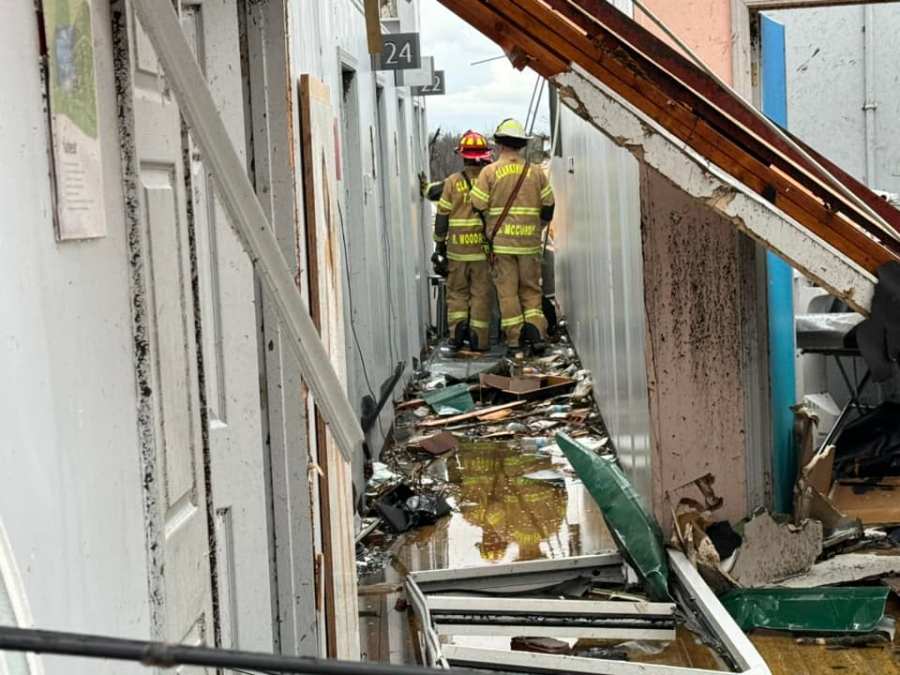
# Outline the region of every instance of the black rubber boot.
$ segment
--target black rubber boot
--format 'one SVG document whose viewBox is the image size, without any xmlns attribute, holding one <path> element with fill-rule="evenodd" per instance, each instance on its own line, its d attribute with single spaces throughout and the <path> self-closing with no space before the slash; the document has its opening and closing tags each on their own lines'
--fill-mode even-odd
<svg viewBox="0 0 900 675">
<path fill-rule="evenodd" d="M 541 337 L 539 329 L 533 324 L 526 322 L 523 327 L 521 337 L 524 344 L 530 347 L 531 354 L 539 356 L 543 354 L 546 350 L 546 345 Z"/>
<path fill-rule="evenodd" d="M 464 345 L 464 343 L 469 333 L 468 322 L 460 321 L 462 322 L 457 323 L 454 332 L 449 338 L 448 343 L 452 349 L 457 350 L 461 349 Z"/>
<path fill-rule="evenodd" d="M 484 352 L 488 351 L 489 345 L 480 345 L 479 342 L 477 332 L 470 328 L 468 332 L 468 339 L 471 351 Z"/>
</svg>

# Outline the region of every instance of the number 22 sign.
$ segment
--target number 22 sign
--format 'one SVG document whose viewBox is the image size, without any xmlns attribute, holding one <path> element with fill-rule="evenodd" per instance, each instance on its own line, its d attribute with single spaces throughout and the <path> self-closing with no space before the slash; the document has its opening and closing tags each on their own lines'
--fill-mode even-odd
<svg viewBox="0 0 900 675">
<path fill-rule="evenodd" d="M 414 87 L 412 93 L 419 96 L 434 95 L 444 95 L 446 92 L 446 88 L 445 75 L 443 70 L 435 70 L 433 74 L 433 80 L 431 86 Z"/>
<path fill-rule="evenodd" d="M 396 33 L 383 35 L 384 48 L 377 57 L 376 70 L 396 70 L 417 69 L 421 68 L 421 55 L 419 37 L 419 33 Z"/>
</svg>

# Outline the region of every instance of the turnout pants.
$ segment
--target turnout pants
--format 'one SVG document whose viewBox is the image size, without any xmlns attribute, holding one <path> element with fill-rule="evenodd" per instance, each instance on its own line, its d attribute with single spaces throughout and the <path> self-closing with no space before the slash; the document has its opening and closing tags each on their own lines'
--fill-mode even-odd
<svg viewBox="0 0 900 675">
<path fill-rule="evenodd" d="M 489 325 L 491 313 L 490 273 L 487 261 L 458 261 L 450 260 L 447 281 L 447 307 L 449 332 L 452 338 L 455 334 L 456 328 L 459 323 L 468 321 L 470 331 L 476 336 L 478 349 L 487 349 L 489 345 Z"/>
<path fill-rule="evenodd" d="M 528 322 L 537 328 L 543 340 L 546 336 L 547 325 L 542 309 L 541 268 L 541 255 L 518 255 L 496 254 L 493 269 L 493 276 L 499 299 L 501 318 L 501 327 L 505 334 L 508 347 L 519 347 L 523 325 Z"/>
</svg>

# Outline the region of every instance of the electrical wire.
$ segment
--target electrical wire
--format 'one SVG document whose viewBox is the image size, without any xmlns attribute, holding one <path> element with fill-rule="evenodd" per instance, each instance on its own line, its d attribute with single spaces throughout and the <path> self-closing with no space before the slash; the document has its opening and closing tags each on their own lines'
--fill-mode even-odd
<svg viewBox="0 0 900 675">
<path fill-rule="evenodd" d="M 533 109 L 529 110 L 529 113 L 531 117 L 530 122 L 526 117 L 526 133 L 529 137 L 532 134 L 538 113 L 542 96 L 546 81 L 543 77 L 539 77 L 539 83 L 540 85 L 538 90 L 536 99 L 534 101 Z"/>
<path fill-rule="evenodd" d="M 797 143 L 779 126 L 746 101 L 743 97 L 737 96 L 739 103 L 761 121 L 772 131 L 778 134 L 793 150 L 797 152 L 824 176 L 829 183 L 875 222 L 883 231 L 896 239 L 900 240 L 900 234 L 879 214 L 857 195 L 836 178 Z M 727 90 L 732 88 L 722 80 L 651 10 L 640 0 L 632 0 L 633 4 L 642 12 L 693 61 L 698 67 L 718 84 Z"/>
<path fill-rule="evenodd" d="M 350 313 L 350 325 L 351 331 L 359 357 L 366 385 L 369 392 L 372 398 L 377 401 L 378 399 L 371 384 L 360 342 L 356 329 L 354 317 L 354 306 L 352 294 L 352 286 L 350 272 L 350 258 L 341 206 L 339 200 L 337 204 L 341 236 L 345 261 L 344 265 L 346 276 L 348 301 Z"/>
<path fill-rule="evenodd" d="M 527 129 L 528 121 L 531 115 L 532 108 L 534 104 L 535 95 L 536 95 L 539 85 L 542 80 L 542 76 L 537 75 L 532 91 L 527 110 L 525 120 L 525 125 Z"/>
<path fill-rule="evenodd" d="M 507 58 L 507 54 L 500 54 L 500 55 L 479 60 L 474 62 L 470 62 L 470 66 L 480 65 L 494 61 Z"/>
</svg>

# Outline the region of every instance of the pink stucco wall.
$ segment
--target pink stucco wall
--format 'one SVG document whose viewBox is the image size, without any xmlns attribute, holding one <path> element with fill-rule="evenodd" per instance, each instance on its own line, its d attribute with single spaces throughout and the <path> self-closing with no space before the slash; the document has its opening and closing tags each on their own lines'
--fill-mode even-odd
<svg viewBox="0 0 900 675">
<path fill-rule="evenodd" d="M 653 510 L 668 531 L 672 509 L 679 496 L 699 497 L 699 493 L 667 497 L 680 487 L 710 472 L 715 478 L 715 490 L 726 502 L 718 516 L 735 522 L 747 514 L 745 456 L 745 385 L 742 324 L 749 308 L 744 307 L 741 235 L 723 216 L 697 202 L 653 170 L 641 168 L 641 218 L 647 336 L 646 346 L 652 444 L 653 486 Z"/>
<path fill-rule="evenodd" d="M 732 33 L 730 0 L 644 0 L 644 4 L 676 35 L 692 50 L 721 78 L 728 84 L 732 84 Z M 667 41 L 672 43 L 641 10 L 634 7 L 634 17 L 643 25 Z"/>
<path fill-rule="evenodd" d="M 750 321 L 751 307 L 745 306 L 747 297 L 745 247 L 733 225 L 675 188 L 656 173 L 643 168 L 641 193 L 645 296 L 647 320 L 647 355 L 653 466 L 653 509 L 668 532 L 671 522 L 670 492 L 708 472 L 716 476 L 715 490 L 726 502 L 717 515 L 735 522 L 747 513 L 746 434 L 747 424 L 745 402 L 749 399 L 744 321 Z M 725 82 L 732 83 L 731 0 L 644 0 L 648 7 Z M 635 19 L 672 44 L 647 16 L 635 7 Z"/>
</svg>

